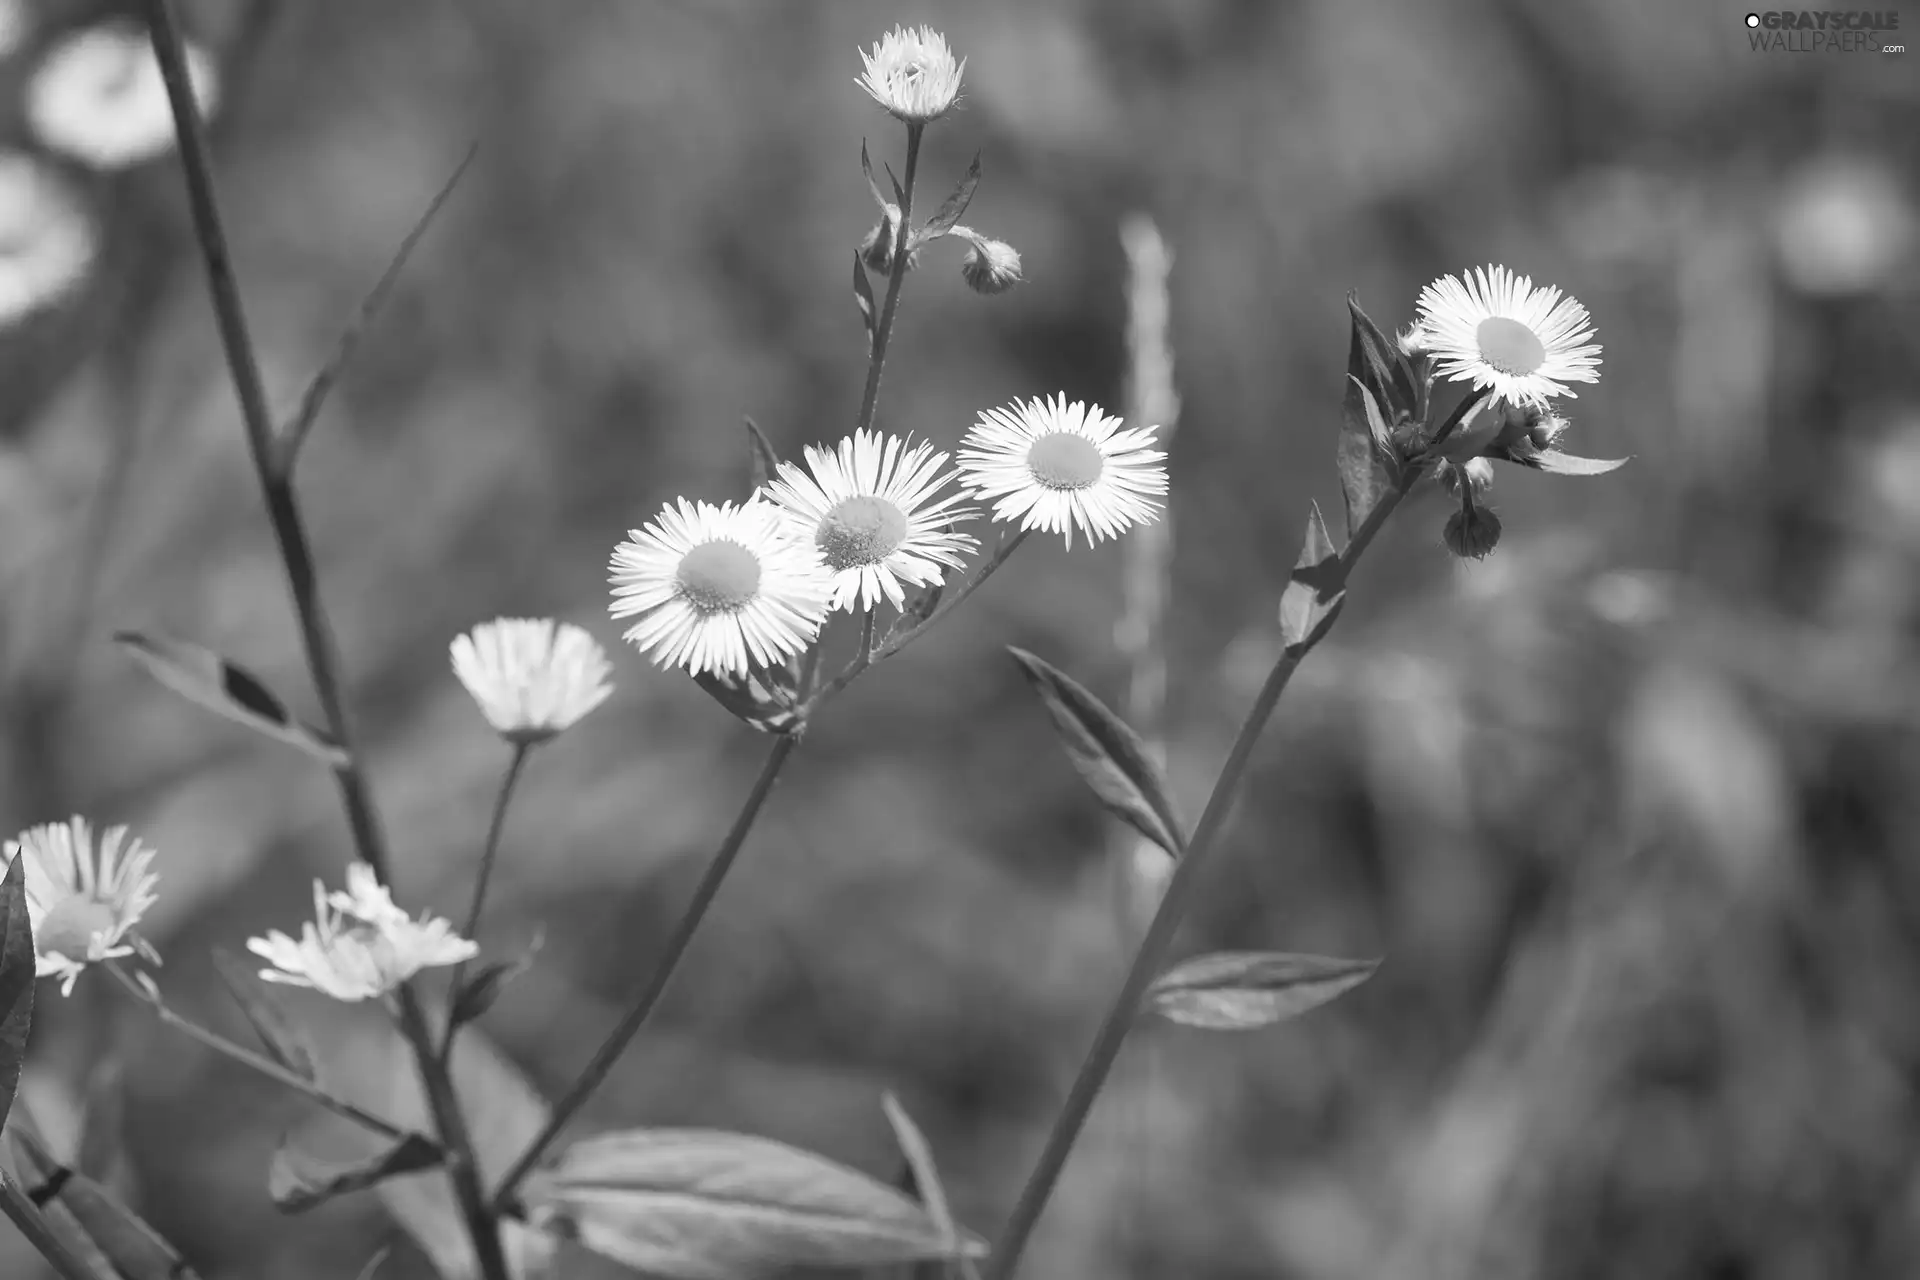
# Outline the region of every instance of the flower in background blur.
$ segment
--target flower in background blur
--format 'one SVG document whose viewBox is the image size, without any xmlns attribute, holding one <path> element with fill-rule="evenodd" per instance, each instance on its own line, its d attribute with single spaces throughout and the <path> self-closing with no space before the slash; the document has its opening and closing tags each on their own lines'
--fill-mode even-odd
<svg viewBox="0 0 1920 1280">
<path fill-rule="evenodd" d="M 664 508 L 658 518 L 617 546 L 611 559 L 612 617 L 639 616 L 623 637 L 663 667 L 683 667 L 690 673 L 745 673 L 755 666 L 771 666 L 802 650 L 817 635 L 826 618 L 834 586 L 832 574 L 814 545 L 794 536 L 779 509 L 757 498 L 739 506 L 679 500 Z"/>
<path fill-rule="evenodd" d="M 477 945 L 458 936 L 449 921 L 424 914 L 416 922 L 397 906 L 366 864 L 356 863 L 348 869 L 349 891 L 329 895 L 321 881 L 314 884 L 315 920 L 304 924 L 298 941 L 278 930 L 248 940 L 247 948 L 270 965 L 259 974 L 264 980 L 313 989 L 347 1003 L 384 996 L 423 969 L 464 962 L 479 953 Z"/>
<path fill-rule="evenodd" d="M 861 52 L 865 72 L 855 80 L 884 109 L 903 121 L 923 123 L 937 119 L 949 111 L 957 98 L 965 68 L 965 59 L 956 61 L 944 38 L 927 26 L 912 28 L 898 27 L 874 45 L 871 53 Z"/>
<path fill-rule="evenodd" d="M 29 21 L 24 0 L 0 0 L 0 57 L 8 56 L 17 50 L 29 31 Z"/>
<path fill-rule="evenodd" d="M 77 32 L 50 49 L 32 75 L 26 91 L 26 114 L 32 130 L 45 144 L 99 170 L 114 170 L 145 162 L 169 151 L 175 140 L 174 126 L 159 65 L 146 34 L 138 25 L 111 22 Z M 213 115 L 219 97 L 218 73 L 211 57 L 190 42 L 184 50 L 190 81 L 202 118 Z"/>
<path fill-rule="evenodd" d="M 95 232 L 85 209 L 65 184 L 46 164 L 22 152 L 0 152 L 0 325 L 9 325 L 61 296 L 82 279 L 95 254 Z"/>
<path fill-rule="evenodd" d="M 1436 372 L 1455 381 L 1470 381 L 1475 388 L 1492 388 L 1496 399 L 1512 404 L 1543 404 L 1550 396 L 1575 396 L 1566 382 L 1597 382 L 1600 346 L 1589 342 L 1594 335 L 1588 315 L 1582 304 L 1553 287 L 1533 288 L 1530 278 L 1516 276 L 1505 267 L 1493 266 L 1462 277 L 1447 276 L 1426 287 L 1418 300 L 1419 332 L 1402 338 L 1424 348 L 1436 361 Z"/>
<path fill-rule="evenodd" d="M 963 441 L 958 455 L 963 487 L 975 497 L 994 500 L 994 519 L 1005 521 L 1023 516 L 1021 528 L 1061 533 L 1070 549 L 1075 526 L 1093 543 L 1157 518 L 1168 483 L 1163 452 L 1152 448 L 1154 428 L 1121 430 L 1121 419 L 1105 415 L 1097 404 L 1067 403 L 1061 394 L 1050 402 L 1039 399 L 984 412 Z"/>
<path fill-rule="evenodd" d="M 1844 296 L 1875 292 L 1897 284 L 1920 238 L 1920 221 L 1898 175 L 1879 158 L 1836 155 L 1820 157 L 1801 166 L 1786 183 L 1775 218 L 1774 237 L 1784 272 L 1795 288 L 1814 296 Z"/>
<path fill-rule="evenodd" d="M 132 955 L 140 944 L 126 942 L 128 933 L 156 899 L 152 890 L 157 878 L 149 871 L 155 853 L 136 838 L 129 842 L 125 825 L 107 828 L 96 845 L 88 822 L 77 815 L 67 822 L 33 827 L 4 845 L 4 865 L 10 867 L 16 857 L 25 857 L 23 872 L 27 908 L 36 950 L 36 976 L 61 976 L 63 995 L 69 994 L 86 965 Z"/>
<path fill-rule="evenodd" d="M 495 730 L 514 744 L 531 744 L 549 739 L 576 723 L 611 695 L 610 666 L 603 648 L 583 628 L 549 619 L 500 619 L 479 625 L 450 643 L 453 670 Z"/>
</svg>

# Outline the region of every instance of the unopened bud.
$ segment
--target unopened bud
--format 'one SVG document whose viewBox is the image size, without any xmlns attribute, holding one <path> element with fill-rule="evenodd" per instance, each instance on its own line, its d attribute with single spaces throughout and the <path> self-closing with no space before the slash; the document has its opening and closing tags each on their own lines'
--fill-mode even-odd
<svg viewBox="0 0 1920 1280">
<path fill-rule="evenodd" d="M 1425 353 L 1430 341 L 1426 332 L 1419 324 L 1413 324 L 1397 336 L 1397 344 L 1404 355 L 1412 357 Z"/>
<path fill-rule="evenodd" d="M 891 274 L 894 252 L 900 228 L 900 212 L 896 205 L 888 204 L 882 220 L 866 234 L 860 245 L 860 254 L 865 265 L 877 274 L 885 276 Z M 909 250 L 906 267 L 910 270 L 917 264 L 918 250 Z"/>
<path fill-rule="evenodd" d="M 1570 424 L 1566 419 L 1554 414 L 1545 414 L 1529 427 L 1528 440 L 1534 449 L 1543 451 L 1551 449 Z"/>
<path fill-rule="evenodd" d="M 1501 521 L 1491 509 L 1471 503 L 1464 505 L 1449 518 L 1444 530 L 1444 540 L 1449 550 L 1459 558 L 1482 559 L 1496 547 L 1502 530 Z"/>
<path fill-rule="evenodd" d="M 1001 293 L 1023 280 L 1019 253 L 1012 246 L 996 240 L 981 238 L 973 241 L 962 262 L 962 273 L 968 285 L 977 292 L 986 295 Z"/>
</svg>

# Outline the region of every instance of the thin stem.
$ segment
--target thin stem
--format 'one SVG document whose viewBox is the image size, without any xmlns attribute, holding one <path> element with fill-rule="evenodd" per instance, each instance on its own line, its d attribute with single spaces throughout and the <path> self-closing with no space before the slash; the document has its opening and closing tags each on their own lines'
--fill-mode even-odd
<svg viewBox="0 0 1920 1280">
<path fill-rule="evenodd" d="M 1254 748 L 1301 659 L 1313 647 L 1311 643 L 1285 650 L 1266 678 L 1236 738 L 1186 850 L 1176 867 L 1119 991 L 1112 1002 L 1048 1136 L 1039 1159 L 1021 1193 L 1003 1235 L 986 1268 L 984 1280 L 1010 1280 L 1094 1102 L 1119 1053 L 1147 987 L 1162 968 L 1168 950 L 1231 809 Z M 1331 589 L 1342 589 L 1353 567 L 1424 470 L 1417 465 L 1374 506 L 1339 557 L 1339 571 Z"/>
<path fill-rule="evenodd" d="M 178 1014 L 153 992 L 143 987 L 126 973 L 118 963 L 108 962 L 104 967 L 122 989 L 144 1006 L 150 1009 L 161 1022 L 182 1032 L 199 1043 L 304 1096 L 317 1104 L 386 1138 L 397 1141 L 409 1137 L 409 1132 L 392 1122 L 328 1093 L 316 1083 L 276 1062 Z"/>
<path fill-rule="evenodd" d="M 9 1174 L 0 1169 L 0 1211 L 13 1221 L 23 1236 L 65 1280 L 98 1280 L 94 1269 L 74 1253 L 53 1230 L 29 1196 Z"/>
<path fill-rule="evenodd" d="M 913 198 L 919 153 L 924 126 L 924 122 L 908 122 L 907 127 L 907 149 L 901 191 L 900 213 L 886 295 L 872 336 L 869 364 L 856 430 L 869 430 L 873 423 L 884 361 L 908 264 L 908 249 Z"/>
<path fill-rule="evenodd" d="M 367 783 L 354 755 L 336 645 L 319 596 L 314 560 L 289 475 L 274 447 L 274 425 L 255 348 L 249 332 L 216 194 L 204 125 L 194 100 L 179 29 L 167 0 L 144 0 L 150 34 L 174 119 L 185 186 L 196 235 L 205 264 L 213 308 L 240 408 L 249 448 L 296 609 L 308 665 L 326 726 L 348 761 L 335 772 L 356 851 L 384 884 L 390 878 L 390 861 Z M 494 1218 L 488 1211 L 469 1133 L 449 1077 L 435 1055 L 431 1029 L 413 989 L 403 984 L 396 993 L 401 1031 L 411 1047 L 445 1153 L 445 1166 L 484 1280 L 511 1280 Z"/>
<path fill-rule="evenodd" d="M 798 739 L 794 734 L 780 734 L 732 825 L 704 871 L 649 980 L 564 1096 L 555 1104 L 548 1122 L 512 1165 L 493 1192 L 493 1212 L 506 1212 L 513 1203 L 514 1191 L 566 1125 L 594 1093 L 654 1011 L 735 860 Z"/>
<path fill-rule="evenodd" d="M 513 743 L 512 757 L 506 769 L 495 799 L 465 925 L 460 935 L 470 941 L 477 940 L 477 930 L 483 911 L 510 801 L 533 744 L 525 741 Z M 464 960 L 454 966 L 449 986 L 450 1000 L 448 1022 L 438 1054 L 443 1063 L 449 1059 L 457 1029 L 453 1019 L 453 1006 L 457 1001 L 467 965 Z"/>
</svg>

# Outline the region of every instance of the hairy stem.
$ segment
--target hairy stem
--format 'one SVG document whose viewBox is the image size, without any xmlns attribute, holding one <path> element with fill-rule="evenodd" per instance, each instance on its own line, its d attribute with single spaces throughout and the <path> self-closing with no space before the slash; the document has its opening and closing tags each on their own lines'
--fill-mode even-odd
<svg viewBox="0 0 1920 1280">
<path fill-rule="evenodd" d="M 70 1250 L 66 1244 L 52 1229 L 31 1198 L 9 1174 L 0 1170 L 0 1211 L 12 1220 L 22 1235 L 60 1275 L 63 1280 L 97 1280 L 94 1269 Z"/>
<path fill-rule="evenodd" d="M 907 147 L 904 175 L 901 185 L 900 213 L 886 295 L 873 332 L 867 376 L 856 430 L 866 430 L 872 427 L 885 357 L 908 264 L 912 204 L 924 122 L 908 122 L 907 127 Z"/>
<path fill-rule="evenodd" d="M 477 930 L 483 911 L 510 801 L 533 744 L 523 741 L 513 743 L 512 756 L 497 792 L 482 853 L 466 922 L 460 936 L 472 941 L 477 940 Z M 468 964 L 463 961 L 454 966 L 449 985 L 449 1017 L 438 1055 L 443 1062 L 449 1059 L 457 1029 L 453 1019 L 453 1011 Z"/>
<path fill-rule="evenodd" d="M 148 24 L 176 127 L 181 165 L 194 228 L 206 269 L 215 316 L 268 515 L 282 557 L 298 618 L 308 665 L 327 728 L 349 761 L 335 772 L 357 853 L 384 883 L 389 879 L 390 861 L 369 789 L 352 748 L 336 645 L 319 596 L 314 561 L 289 474 L 275 448 L 274 425 L 255 347 L 249 332 L 216 195 L 205 131 L 194 100 L 179 29 L 167 0 L 143 0 Z M 410 1044 L 445 1153 L 446 1168 L 484 1280 L 511 1280 L 494 1218 L 488 1210 L 469 1134 L 448 1074 L 436 1056 L 431 1030 L 413 988 L 403 984 L 396 993 L 402 1033 Z"/>
<path fill-rule="evenodd" d="M 570 1088 L 555 1105 L 548 1122 L 517 1159 L 492 1194 L 494 1212 L 505 1212 L 513 1206 L 515 1190 L 569 1121 L 591 1097 L 656 1008 L 678 966 L 741 849 L 798 740 L 794 735 L 779 735 L 736 818 L 703 873 L 648 982 Z"/>
</svg>

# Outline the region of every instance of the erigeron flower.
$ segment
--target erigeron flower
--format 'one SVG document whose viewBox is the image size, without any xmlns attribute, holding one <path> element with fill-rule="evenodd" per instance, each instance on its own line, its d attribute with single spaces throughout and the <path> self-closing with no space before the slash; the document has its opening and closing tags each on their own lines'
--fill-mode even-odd
<svg viewBox="0 0 1920 1280">
<path fill-rule="evenodd" d="M 348 868 L 348 891 L 328 894 L 322 881 L 314 884 L 314 921 L 303 924 L 299 940 L 277 930 L 249 939 L 246 947 L 270 966 L 259 974 L 266 981 L 311 988 L 340 1001 L 353 1002 L 384 996 L 423 969 L 465 962 L 479 953 L 477 945 L 458 936 L 449 921 L 424 914 L 416 922 L 398 907 L 367 865 L 356 863 Z"/>
<path fill-rule="evenodd" d="M 155 853 L 136 838 L 129 841 L 125 825 L 107 828 L 96 845 L 88 821 L 77 816 L 64 823 L 40 825 L 5 843 L 3 865 L 9 868 L 16 858 L 25 858 L 23 872 L 26 903 L 36 951 L 36 977 L 61 976 L 63 995 L 69 994 L 86 965 L 129 956 L 143 945 L 128 939 L 130 931 L 156 899 L 152 889 L 157 880 L 150 870 Z"/>
<path fill-rule="evenodd" d="M 453 669 L 494 729 L 511 742 L 524 745 L 544 741 L 572 726 L 611 695 L 610 664 L 601 646 L 583 628 L 549 619 L 500 619 L 478 625 L 450 645 Z"/>
<path fill-rule="evenodd" d="M 62 296 L 80 282 L 95 257 L 96 233 L 87 211 L 64 181 L 45 163 L 25 153 L 0 151 L 0 325 L 10 324 Z"/>
<path fill-rule="evenodd" d="M 175 142 L 175 127 L 159 65 L 144 28 L 129 22 L 109 22 L 74 33 L 48 51 L 34 72 L 26 90 L 26 116 L 32 131 L 48 146 L 99 170 L 115 170 L 147 161 L 167 152 Z M 201 116 L 210 116 L 219 102 L 218 70 L 207 53 L 190 42 L 184 47 L 188 76 Z"/>
<path fill-rule="evenodd" d="M 968 285 L 976 292 L 986 295 L 1001 293 L 1023 280 L 1020 255 L 1010 244 L 984 237 L 976 237 L 962 260 L 962 274 Z"/>
<path fill-rule="evenodd" d="M 832 608 L 856 611 L 873 608 L 883 595 L 896 610 L 904 606 L 903 583 L 922 588 L 942 581 L 947 568 L 959 567 L 976 541 L 951 529 L 973 513 L 956 509 L 965 495 L 934 496 L 956 478 L 954 473 L 940 474 L 949 457 L 925 444 L 863 430 L 842 440 L 834 451 L 812 446 L 805 448 L 806 471 L 787 461 L 766 489 L 767 498 L 780 508 L 794 534 L 815 544 L 833 575 Z"/>
<path fill-rule="evenodd" d="M 1419 299 L 1419 339 L 1443 376 L 1493 390 L 1496 399 L 1511 404 L 1544 404 L 1550 396 L 1575 396 L 1565 383 L 1597 381 L 1600 346 L 1589 341 L 1594 335 L 1588 315 L 1581 303 L 1551 287 L 1534 288 L 1528 277 L 1518 277 L 1504 267 L 1493 266 L 1459 279 L 1450 275 L 1426 287 Z"/>
<path fill-rule="evenodd" d="M 683 667 L 690 673 L 745 673 L 755 666 L 772 666 L 803 650 L 818 634 L 828 612 L 834 584 L 832 574 L 813 543 L 794 536 L 779 509 L 758 497 L 739 506 L 680 500 L 663 508 L 658 518 L 617 546 L 611 559 L 612 617 L 639 616 L 623 637 L 663 667 Z"/>
<path fill-rule="evenodd" d="M 1106 416 L 1096 404 L 1067 403 L 1062 395 L 984 412 L 963 441 L 958 456 L 963 488 L 977 498 L 992 499 L 995 520 L 1022 519 L 1021 528 L 1061 533 L 1070 549 L 1075 526 L 1093 543 L 1157 518 L 1168 483 L 1163 452 L 1152 448 L 1154 428 L 1121 429 L 1121 419 Z"/>
<path fill-rule="evenodd" d="M 893 116 L 910 123 L 926 123 L 948 113 L 958 96 L 966 60 L 956 60 L 944 37 L 925 26 L 914 28 L 898 27 L 875 44 L 871 52 L 861 52 L 864 70 L 855 82 Z"/>
</svg>

